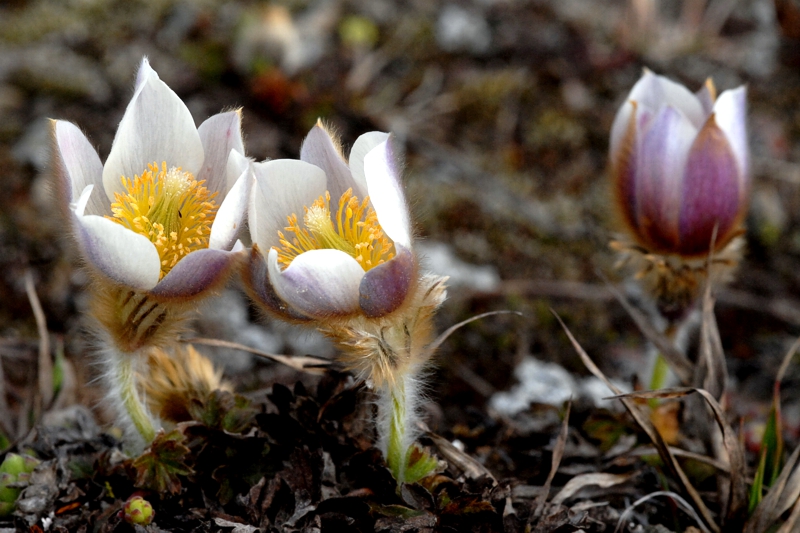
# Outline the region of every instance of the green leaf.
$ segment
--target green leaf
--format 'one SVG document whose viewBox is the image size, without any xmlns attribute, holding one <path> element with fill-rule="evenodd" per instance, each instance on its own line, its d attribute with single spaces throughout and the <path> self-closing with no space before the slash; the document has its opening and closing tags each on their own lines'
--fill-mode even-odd
<svg viewBox="0 0 800 533">
<path fill-rule="evenodd" d="M 212 429 L 220 429 L 232 433 L 240 433 L 253 423 L 255 411 L 248 399 L 243 396 L 222 390 L 214 390 L 204 401 L 193 400 L 189 406 L 190 415 L 195 420 Z"/>
<path fill-rule="evenodd" d="M 764 475 L 766 466 L 767 450 L 763 447 L 760 456 L 759 465 L 755 473 L 753 485 L 751 485 L 748 509 L 748 513 L 752 514 L 760 502 L 763 496 L 763 487 Z"/>
<path fill-rule="evenodd" d="M 189 448 L 185 445 L 186 438 L 179 428 L 167 433 L 161 430 L 146 451 L 132 462 L 132 466 L 135 470 L 135 483 L 137 487 L 150 489 L 160 493 L 168 492 L 172 494 L 178 494 L 182 488 L 180 477 L 190 475 L 194 473 L 185 461 L 190 452 Z"/>
<path fill-rule="evenodd" d="M 783 464 L 783 448 L 784 448 L 782 420 L 780 402 L 780 383 L 776 382 L 774 388 L 772 405 L 762 439 L 761 449 L 766 452 L 766 459 L 764 477 L 764 481 L 767 486 L 771 486 L 775 481 L 779 475 Z"/>
<path fill-rule="evenodd" d="M 405 477 L 404 481 L 407 483 L 414 483 L 425 477 L 438 472 L 439 467 L 439 463 L 436 457 L 421 449 L 414 443 L 408 450 L 406 458 L 407 463 L 405 473 Z"/>
</svg>

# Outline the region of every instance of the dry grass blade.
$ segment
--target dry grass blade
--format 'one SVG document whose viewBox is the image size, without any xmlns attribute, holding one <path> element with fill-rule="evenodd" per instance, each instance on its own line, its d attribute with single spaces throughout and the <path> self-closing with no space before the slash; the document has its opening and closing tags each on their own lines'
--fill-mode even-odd
<svg viewBox="0 0 800 533">
<path fill-rule="evenodd" d="M 569 420 L 571 409 L 571 400 L 567 405 L 567 409 L 565 415 L 553 452 L 551 463 L 551 469 L 545 482 L 542 494 L 537 498 L 537 502 L 535 510 L 533 514 L 534 518 L 539 517 L 544 510 L 547 500 L 552 482 L 560 465 L 566 445 L 569 428 Z"/>
<path fill-rule="evenodd" d="M 720 533 L 720 528 L 715 522 L 711 513 L 681 467 L 646 413 L 631 399 L 623 397 L 619 399 L 637 423 L 652 441 L 659 455 L 667 467 L 677 478 L 682 488 L 689 496 L 709 529 L 715 533 Z M 600 379 L 617 395 L 623 394 L 600 370 L 582 348 L 570 331 L 555 311 L 551 309 L 564 330 L 573 346 L 585 365 L 594 375 Z"/>
<path fill-rule="evenodd" d="M 800 494 L 800 468 L 795 469 L 800 455 L 800 445 L 798 445 L 790 456 L 777 479 L 765 497 L 756 508 L 745 526 L 744 533 L 760 533 L 764 531 L 782 515 L 787 508 L 786 501 L 790 507 Z M 794 493 L 794 500 L 790 499 Z"/>
<path fill-rule="evenodd" d="M 797 526 L 800 521 L 800 498 L 794 504 L 792 511 L 789 517 L 785 523 L 780 527 L 776 533 L 791 533 L 797 531 Z"/>
<path fill-rule="evenodd" d="M 718 327 L 714 313 L 715 300 L 711 294 L 711 284 L 707 283 L 705 289 L 702 302 L 702 315 L 700 345 L 700 356 L 705 363 L 706 374 L 702 382 L 702 388 L 710 392 L 716 400 L 721 398 L 726 389 L 727 383 L 727 366 Z M 697 380 L 695 384 L 701 384 Z"/>
<path fill-rule="evenodd" d="M 585 487 L 592 486 L 597 486 L 601 488 L 607 488 L 624 483 L 634 477 L 630 474 L 626 475 L 605 473 L 588 473 L 578 475 L 569 480 L 557 495 L 555 495 L 552 501 L 553 505 L 559 505 L 577 493 Z"/>
<path fill-rule="evenodd" d="M 645 315 L 628 302 L 624 295 L 605 278 L 599 271 L 598 274 L 605 282 L 608 288 L 631 317 L 634 321 L 641 332 L 648 340 L 654 344 L 683 384 L 687 384 L 691 382 L 693 370 L 693 366 L 683 353 L 680 352 L 668 338 L 653 327 L 650 321 Z"/>
<path fill-rule="evenodd" d="M 330 360 L 309 356 L 292 356 L 272 354 L 255 349 L 238 343 L 222 340 L 202 338 L 194 338 L 186 341 L 188 343 L 235 349 L 255 354 L 259 356 L 288 366 L 296 370 L 313 374 L 323 374 L 325 370 L 330 364 Z"/>
<path fill-rule="evenodd" d="M 790 364 L 795 354 L 800 347 L 800 336 L 792 345 L 785 355 L 780 366 L 776 376 L 775 381 L 778 383 L 782 382 Z"/>
<path fill-rule="evenodd" d="M 625 398 L 659 399 L 680 398 L 696 393 L 702 396 L 711 408 L 718 425 L 723 433 L 723 443 L 728 456 L 731 487 L 728 504 L 728 514 L 726 521 L 741 519 L 747 508 L 747 485 L 744 475 L 746 467 L 743 449 L 735 432 L 727 422 L 721 407 L 714 397 L 706 390 L 694 388 L 677 388 L 654 391 L 636 392 L 615 396 L 620 399 Z"/>
<path fill-rule="evenodd" d="M 618 533 L 630 514 L 640 505 L 656 497 L 663 496 L 667 496 L 677 503 L 680 508 L 693 517 L 704 533 L 709 533 L 709 530 L 688 502 L 679 495 L 670 491 L 658 491 L 649 494 L 637 500 L 624 511 L 620 517 L 613 533 Z"/>
<path fill-rule="evenodd" d="M 38 381 L 39 391 L 41 398 L 43 408 L 47 408 L 53 400 L 53 365 L 50 353 L 50 349 L 49 334 L 47 328 L 46 319 L 36 292 L 32 274 L 30 270 L 26 270 L 24 277 L 24 282 L 27 295 L 34 314 L 39 336 Z"/>
<path fill-rule="evenodd" d="M 428 352 L 432 353 L 453 333 L 460 328 L 474 321 L 490 316 L 502 314 L 514 314 L 520 316 L 523 314 L 516 311 L 504 310 L 496 311 L 486 312 L 469 318 L 450 327 L 438 336 L 432 343 L 428 345 L 427 350 Z"/>
</svg>

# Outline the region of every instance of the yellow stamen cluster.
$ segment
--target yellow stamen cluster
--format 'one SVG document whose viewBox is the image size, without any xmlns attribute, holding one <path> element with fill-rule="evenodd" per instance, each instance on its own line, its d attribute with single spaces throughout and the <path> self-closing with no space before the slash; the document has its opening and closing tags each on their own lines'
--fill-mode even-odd
<svg viewBox="0 0 800 533">
<path fill-rule="evenodd" d="M 352 189 L 348 189 L 340 198 L 336 215 L 332 219 L 330 208 L 330 195 L 328 191 L 310 206 L 305 208 L 302 228 L 295 213 L 287 217 L 288 225 L 284 231 L 294 234 L 291 240 L 282 232 L 278 232 L 281 246 L 278 250 L 278 261 L 284 268 L 288 267 L 294 258 L 307 251 L 321 249 L 334 249 L 342 251 L 355 258 L 366 272 L 394 257 L 394 246 L 384 234 L 374 210 L 369 206 L 369 196 L 359 203 L 358 198 L 352 194 Z"/>
<path fill-rule="evenodd" d="M 197 181 L 191 173 L 182 171 L 180 167 L 167 168 L 167 163 L 163 162 L 160 170 L 156 163 L 150 164 L 140 177 L 128 178 L 122 176 L 121 181 L 126 193 L 115 193 L 115 201 L 111 206 L 113 216 L 108 218 L 148 238 L 156 247 L 161 263 L 161 278 L 165 275 L 188 253 L 208 246 L 211 225 L 217 212 L 215 199 L 217 192 L 211 194 L 201 181 Z"/>
</svg>

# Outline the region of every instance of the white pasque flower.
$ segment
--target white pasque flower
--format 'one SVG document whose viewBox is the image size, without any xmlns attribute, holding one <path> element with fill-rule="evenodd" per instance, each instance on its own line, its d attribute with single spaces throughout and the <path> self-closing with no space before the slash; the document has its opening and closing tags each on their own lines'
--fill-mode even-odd
<svg viewBox="0 0 800 533">
<path fill-rule="evenodd" d="M 73 221 L 76 238 L 89 265 L 117 284 L 164 298 L 186 298 L 199 294 L 223 278 L 233 261 L 237 234 L 244 220 L 252 178 L 250 163 L 244 154 L 239 110 L 210 116 L 198 129 L 186 105 L 158 76 L 145 57 L 137 74 L 134 94 L 119 125 L 109 156 L 104 164 L 79 128 L 70 122 L 58 120 L 52 123 L 53 147 L 52 163 L 62 208 Z"/>
<path fill-rule="evenodd" d="M 367 133 L 358 138 L 351 151 L 349 164 L 341 154 L 338 143 L 319 122 L 310 132 L 302 146 L 300 160 L 275 160 L 254 164 L 255 181 L 249 211 L 249 227 L 259 253 L 254 253 L 247 276 L 255 300 L 285 317 L 302 320 L 360 316 L 374 318 L 385 317 L 402 306 L 416 281 L 417 264 L 412 253 L 409 212 L 405 201 L 397 163 L 389 135 L 381 132 Z"/>
</svg>

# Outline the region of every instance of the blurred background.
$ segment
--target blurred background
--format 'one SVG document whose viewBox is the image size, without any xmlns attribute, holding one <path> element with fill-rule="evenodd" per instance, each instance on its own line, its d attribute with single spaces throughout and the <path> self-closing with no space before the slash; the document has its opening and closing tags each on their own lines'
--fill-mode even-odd
<svg viewBox="0 0 800 533">
<path fill-rule="evenodd" d="M 517 411 L 532 401 L 561 403 L 580 384 L 585 372 L 549 310 L 553 306 L 604 371 L 629 385 L 642 368 L 647 343 L 604 285 L 598 272 L 621 284 L 608 243 L 617 229 L 607 182 L 608 135 L 614 115 L 645 66 L 695 89 L 711 76 L 720 91 L 748 84 L 753 190 L 748 226 L 748 252 L 735 283 L 720 292 L 717 315 L 730 365 L 733 414 L 756 420 L 765 416 L 773 379 L 784 353 L 800 330 L 800 4 L 795 0 L 369 0 L 265 1 L 95 0 L 6 0 L 0 3 L 0 358 L 6 406 L 20 431 L 32 424 L 41 337 L 29 296 L 36 289 L 63 390 L 61 405 L 83 404 L 104 420 L 94 376 L 92 346 L 82 327 L 84 273 L 62 227 L 58 227 L 48 189 L 48 119 L 66 119 L 82 127 L 104 160 L 131 94 L 136 69 L 145 54 L 162 79 L 185 101 L 198 124 L 220 110 L 243 107 L 247 154 L 256 159 L 298 157 L 301 141 L 319 116 L 340 134 L 347 151 L 361 132 L 392 131 L 405 151 L 405 180 L 419 238 L 419 249 L 430 269 L 451 276 L 449 298 L 437 319 L 441 330 L 476 313 L 503 309 L 523 312 L 524 316 L 501 315 L 474 322 L 456 332 L 441 349 L 431 379 L 428 419 L 433 430 L 467 439 L 499 391 L 518 391 L 505 397 Z M 332 348 L 313 334 L 258 317 L 234 282 L 198 314 L 195 335 L 238 342 L 268 352 L 332 356 Z M 219 362 L 240 391 L 251 391 L 310 377 L 239 351 L 200 347 Z M 788 429 L 800 428 L 800 398 L 783 407 Z M 546 376 L 531 399 L 520 385 L 533 376 Z M 800 372 L 792 370 L 784 389 L 789 395 L 800 386 Z"/>
</svg>

